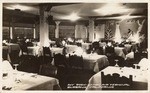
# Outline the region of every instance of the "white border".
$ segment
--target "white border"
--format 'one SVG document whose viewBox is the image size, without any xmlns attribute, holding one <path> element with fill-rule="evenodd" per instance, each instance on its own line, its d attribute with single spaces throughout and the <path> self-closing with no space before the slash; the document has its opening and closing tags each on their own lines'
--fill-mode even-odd
<svg viewBox="0 0 150 93">
<path fill-rule="evenodd" d="M 150 17 L 149 19 L 150 11 L 150 0 L 0 0 L 0 42 L 3 42 L 2 41 L 2 12 L 3 14 L 2 9 L 2 4 L 5 3 L 148 3 L 148 59 L 150 54 L 150 52 L 149 54 L 150 50 L 149 52 L 150 46 L 150 41 L 149 39 L 150 35 L 149 31 L 149 27 Z M 51 90 L 53 91 L 1 91 L 1 90 L 0 88 L 0 93 L 2 92 L 3 93 L 55 93 L 53 92 L 57 93 L 59 92 L 68 93 L 72 92 L 73 93 L 77 93 L 81 92 L 84 93 L 82 92 L 86 93 L 84 92 L 89 93 L 130 93 L 128 92 L 133 93 L 150 93 L 150 83 L 148 83 L 149 89 L 148 87 L 148 91 L 62 91 L 64 90 L 56 91 Z M 0 43 L 0 52 L 1 52 L 0 56 L 0 60 L 2 60 L 2 51 L 1 53 L 2 47 L 1 48 L 2 44 L 2 43 Z M 150 80 L 150 73 L 148 76 Z M 1 72 L 1 68 L 0 70 Z M 1 78 L 0 81 L 1 82 Z M 0 84 L 1 87 L 1 83 Z"/>
</svg>

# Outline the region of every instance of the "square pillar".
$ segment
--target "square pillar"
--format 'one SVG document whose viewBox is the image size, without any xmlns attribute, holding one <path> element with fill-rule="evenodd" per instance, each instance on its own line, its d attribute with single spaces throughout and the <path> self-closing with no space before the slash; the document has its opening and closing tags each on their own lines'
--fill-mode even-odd
<svg viewBox="0 0 150 93">
<path fill-rule="evenodd" d="M 47 21 L 48 14 L 49 13 L 45 11 L 45 7 L 44 6 L 40 6 L 40 27 L 39 25 L 40 29 L 39 28 L 40 32 L 40 44 L 41 48 L 43 46 L 49 46 L 49 25 Z"/>
</svg>

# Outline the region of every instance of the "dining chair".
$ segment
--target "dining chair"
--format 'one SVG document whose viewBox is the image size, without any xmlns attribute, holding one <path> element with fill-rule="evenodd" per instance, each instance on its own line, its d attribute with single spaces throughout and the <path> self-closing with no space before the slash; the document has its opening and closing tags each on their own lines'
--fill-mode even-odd
<svg viewBox="0 0 150 93">
<path fill-rule="evenodd" d="M 111 66 L 114 66 L 115 64 L 115 60 L 114 62 L 115 58 L 116 54 L 115 56 L 115 51 L 114 47 L 110 46 L 106 46 L 105 50 L 105 54 L 108 58 L 108 60 Z"/>
<path fill-rule="evenodd" d="M 57 73 L 57 68 L 53 65 L 49 64 L 45 64 L 40 66 L 39 74 L 42 75 L 52 77 L 56 77 Z"/>
<path fill-rule="evenodd" d="M 7 60 L 8 56 L 8 49 L 4 49 L 3 47 L 2 52 L 2 58 L 5 60 Z"/>
<path fill-rule="evenodd" d="M 51 51 L 49 47 L 43 47 L 43 64 L 51 63 L 53 58 L 52 57 Z"/>
<path fill-rule="evenodd" d="M 139 51 L 135 51 L 134 54 L 134 59 L 135 63 L 134 64 L 139 62 L 141 59 L 141 53 Z"/>
<path fill-rule="evenodd" d="M 93 53 L 95 53 L 99 55 L 103 55 L 103 48 L 101 47 L 97 47 L 99 48 L 94 48 Z"/>
<path fill-rule="evenodd" d="M 132 79 L 132 75 L 129 75 L 129 78 L 125 77 L 126 76 L 121 76 L 117 73 L 113 73 L 112 75 L 108 74 L 105 75 L 105 74 L 102 70 L 101 75 L 102 89 L 103 90 L 131 90 L 132 88 L 132 84 L 133 80 Z"/>
<path fill-rule="evenodd" d="M 93 42 L 92 45 L 93 48 L 99 48 L 99 44 L 100 46 L 99 42 Z"/>
<path fill-rule="evenodd" d="M 33 46 L 33 43 L 31 42 L 27 42 L 27 46 Z"/>
<path fill-rule="evenodd" d="M 18 64 L 20 59 L 19 54 L 19 50 L 10 50 L 12 51 L 8 54 L 11 64 L 13 65 L 14 64 Z"/>
<path fill-rule="evenodd" d="M 22 55 L 20 59 L 19 66 L 18 65 L 18 70 L 32 73 L 39 73 L 40 65 L 39 61 L 38 61 L 37 57 L 36 57 L 32 55 Z"/>
<path fill-rule="evenodd" d="M 69 62 L 68 62 L 71 68 L 78 69 L 82 69 L 83 71 L 83 57 L 81 56 L 73 55 L 69 55 Z"/>
<path fill-rule="evenodd" d="M 68 66 L 66 56 L 59 53 L 58 54 L 54 54 L 54 64 L 56 67 L 60 67 L 67 68 Z"/>
<path fill-rule="evenodd" d="M 19 43 L 20 48 L 22 53 L 22 55 L 28 55 L 27 43 L 23 41 Z"/>
<path fill-rule="evenodd" d="M 117 61 L 117 65 L 120 67 L 128 66 L 127 65 L 127 63 L 123 57 L 119 56 L 115 56 L 114 62 L 116 59 Z M 116 63 L 116 62 L 115 62 L 115 63 Z"/>
</svg>

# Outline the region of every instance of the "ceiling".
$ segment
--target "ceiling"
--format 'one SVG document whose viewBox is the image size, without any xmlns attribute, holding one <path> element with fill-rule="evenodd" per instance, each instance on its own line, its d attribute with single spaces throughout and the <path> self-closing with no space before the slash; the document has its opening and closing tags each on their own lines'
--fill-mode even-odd
<svg viewBox="0 0 150 93">
<path fill-rule="evenodd" d="M 147 7 L 148 7 L 147 3 L 113 3 L 115 4 L 109 3 L 4 3 L 3 6 L 3 20 L 8 21 L 8 19 L 12 21 L 11 16 L 17 17 L 16 20 L 20 15 L 20 20 L 28 18 L 31 22 L 30 23 L 34 22 L 33 18 L 36 18 L 36 15 L 40 15 L 39 12 L 39 6 L 43 5 L 44 6 L 46 7 L 46 11 L 50 14 L 53 15 L 55 21 L 56 20 L 65 20 L 67 19 L 63 19 L 72 13 L 76 13 L 80 18 L 79 20 L 88 20 L 89 18 L 106 19 L 114 19 L 121 18 L 121 16 L 126 16 L 128 15 L 134 17 L 146 17 L 147 15 Z M 19 10 L 20 11 L 15 11 L 15 10 Z M 22 15 L 22 19 L 21 17 Z"/>
</svg>

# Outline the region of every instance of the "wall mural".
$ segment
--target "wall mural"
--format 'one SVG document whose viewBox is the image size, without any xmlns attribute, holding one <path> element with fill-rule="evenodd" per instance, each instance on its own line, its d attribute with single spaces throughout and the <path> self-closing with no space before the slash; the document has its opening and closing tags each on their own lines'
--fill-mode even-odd
<svg viewBox="0 0 150 93">
<path fill-rule="evenodd" d="M 141 24 L 139 20 L 135 21 L 137 22 L 138 26 L 137 32 L 133 33 L 135 32 L 131 31 L 128 32 L 130 35 L 128 38 L 129 41 L 133 41 L 137 43 L 139 43 L 143 41 L 145 37 L 144 34 L 140 34 L 142 30 L 144 22 L 145 22 L 145 18 L 144 20 L 142 20 Z"/>
<path fill-rule="evenodd" d="M 95 27 L 96 39 L 96 40 L 100 40 L 100 39 L 104 38 L 105 28 L 105 24 L 99 24 L 99 25 Z"/>
<path fill-rule="evenodd" d="M 106 21 L 105 28 L 105 39 L 110 40 L 112 40 L 114 37 L 115 33 L 116 25 L 114 20 L 110 20 L 112 21 Z"/>
<path fill-rule="evenodd" d="M 146 34 L 145 34 L 143 29 L 146 29 L 146 25 L 144 25 L 144 24 L 146 20 L 144 19 L 131 19 L 133 20 L 129 19 L 125 19 L 127 20 L 120 21 L 118 27 L 116 23 L 118 22 L 115 20 L 106 21 L 105 24 L 105 39 L 110 40 L 114 40 L 115 38 L 116 32 L 119 33 L 121 33 L 116 36 L 120 35 L 119 36 L 119 38 L 121 38 L 123 40 L 127 40 L 127 39 L 131 41 L 133 41 L 139 43 L 143 41 L 144 39 L 145 37 L 146 39 Z"/>
<path fill-rule="evenodd" d="M 120 43 L 122 42 L 122 39 L 120 31 L 120 25 L 117 21 L 116 25 L 116 29 L 115 34 L 114 41 Z"/>
</svg>

